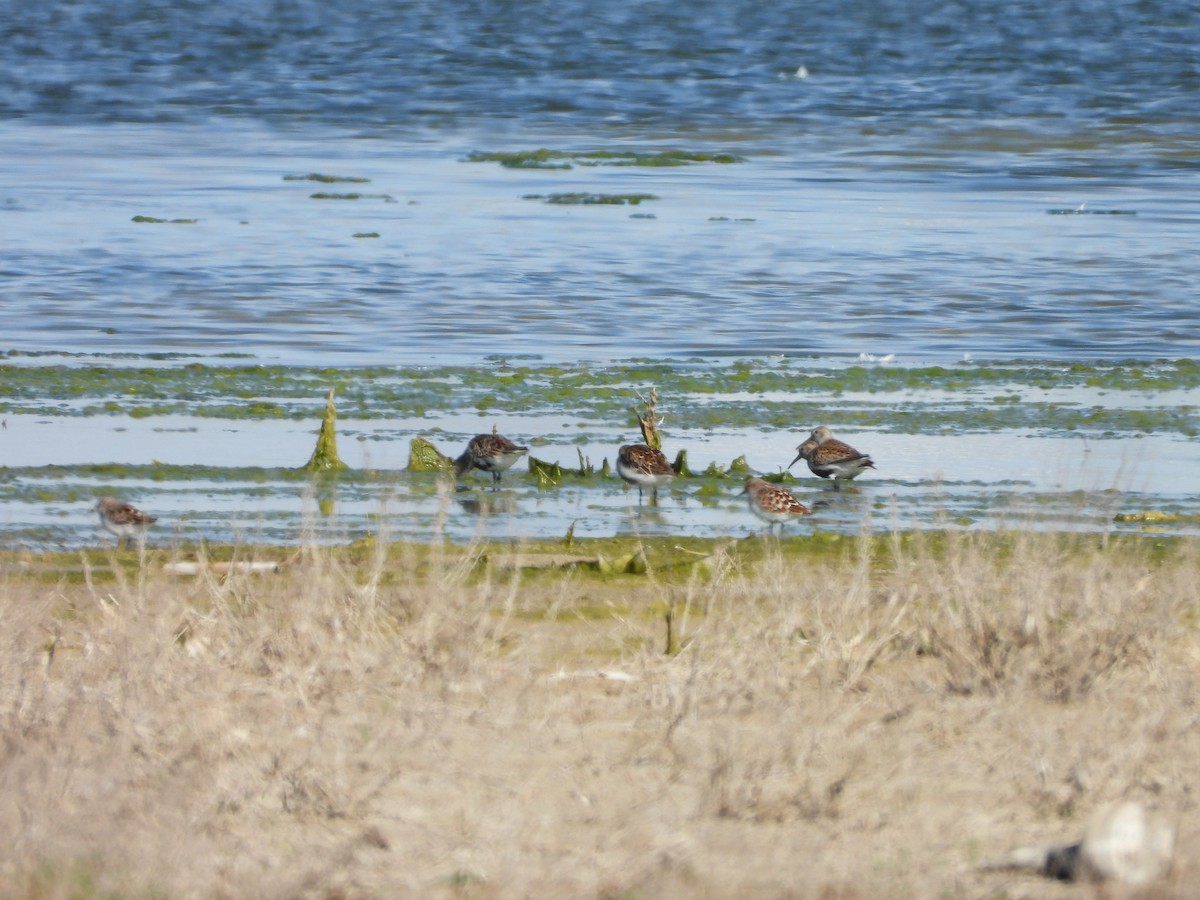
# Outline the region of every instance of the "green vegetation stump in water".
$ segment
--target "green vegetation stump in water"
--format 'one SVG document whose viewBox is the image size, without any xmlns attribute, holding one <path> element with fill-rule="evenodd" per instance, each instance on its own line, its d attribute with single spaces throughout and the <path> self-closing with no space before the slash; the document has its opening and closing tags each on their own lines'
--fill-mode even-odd
<svg viewBox="0 0 1200 900">
<path fill-rule="evenodd" d="M 583 478 L 591 478 L 596 474 L 594 466 L 588 458 L 577 448 L 577 454 L 579 462 L 578 470 L 566 467 L 558 463 L 542 460 L 532 456 L 528 456 L 528 465 L 530 473 L 536 477 L 539 488 L 556 486 L 562 482 L 564 476 Z"/>
<path fill-rule="evenodd" d="M 732 461 L 728 471 L 730 475 L 741 476 L 747 476 L 751 474 L 751 470 L 744 454 Z"/>
<path fill-rule="evenodd" d="M 530 456 L 528 460 L 529 471 L 536 477 L 539 488 L 555 486 L 561 483 L 564 473 L 563 467 L 557 463 L 549 462 Z"/>
<path fill-rule="evenodd" d="M 310 472 L 341 471 L 349 468 L 338 456 L 336 448 L 336 411 L 334 401 L 334 389 L 330 388 L 326 407 L 314 452 L 304 468 Z"/>
<path fill-rule="evenodd" d="M 760 476 L 766 481 L 773 484 L 784 484 L 791 485 L 799 483 L 799 479 L 794 476 L 788 471 L 773 473 L 766 473 Z"/>
<path fill-rule="evenodd" d="M 451 471 L 453 467 L 453 460 L 441 453 L 430 441 L 419 437 L 411 440 L 408 467 L 409 471 Z"/>
<path fill-rule="evenodd" d="M 588 477 L 596 473 L 590 459 L 583 455 L 582 451 L 577 448 L 577 454 L 580 464 L 579 473 L 581 477 Z"/>
<path fill-rule="evenodd" d="M 686 449 L 681 449 L 678 453 L 675 460 L 671 465 L 676 474 L 683 477 L 694 477 L 694 473 L 690 469 L 687 458 L 687 453 Z"/>
</svg>

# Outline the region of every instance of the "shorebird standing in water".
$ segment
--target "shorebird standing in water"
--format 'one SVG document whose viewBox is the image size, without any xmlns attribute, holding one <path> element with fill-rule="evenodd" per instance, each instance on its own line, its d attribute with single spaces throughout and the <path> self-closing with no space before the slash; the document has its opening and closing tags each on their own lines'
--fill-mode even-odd
<svg viewBox="0 0 1200 900">
<path fill-rule="evenodd" d="M 655 505 L 657 500 L 657 488 L 668 483 L 674 478 L 676 473 L 662 452 L 645 444 L 635 444 L 621 446 L 618 451 L 616 468 L 619 476 L 628 483 L 638 487 L 640 504 L 642 500 L 643 487 L 649 489 L 651 497 L 651 505 Z"/>
<path fill-rule="evenodd" d="M 752 477 L 747 480 L 742 493 L 747 495 L 750 508 L 755 515 L 768 523 L 768 529 L 782 531 L 783 523 L 811 514 L 811 510 L 798 501 L 792 493 L 782 486 L 770 483 L 759 477 Z"/>
<path fill-rule="evenodd" d="M 107 496 L 99 499 L 94 508 L 103 527 L 118 538 L 118 547 L 123 548 L 127 540 L 133 536 L 141 546 L 144 542 L 147 529 L 157 521 L 156 517 L 146 514 L 129 504 Z"/>
<path fill-rule="evenodd" d="M 839 480 L 851 481 L 868 468 L 876 468 L 869 455 L 863 454 L 847 444 L 832 437 L 832 431 L 826 426 L 820 426 L 812 430 L 810 437 L 797 447 L 798 455 L 789 464 L 789 468 L 801 459 L 805 459 L 811 472 L 823 478 L 831 478 L 835 489 L 840 489 Z"/>
<path fill-rule="evenodd" d="M 455 460 L 454 469 L 456 478 L 461 478 L 473 468 L 492 473 L 493 484 L 499 486 L 502 473 L 511 467 L 519 458 L 528 453 L 528 447 L 517 445 L 505 437 L 498 434 L 479 434 L 471 439 L 463 453 Z"/>
</svg>

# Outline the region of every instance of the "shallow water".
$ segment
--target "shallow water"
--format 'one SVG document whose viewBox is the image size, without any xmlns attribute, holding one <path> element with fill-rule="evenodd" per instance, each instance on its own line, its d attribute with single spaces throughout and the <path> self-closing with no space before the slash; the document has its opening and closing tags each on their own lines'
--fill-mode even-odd
<svg viewBox="0 0 1200 900">
<path fill-rule="evenodd" d="M 162 536 L 296 540 L 309 504 L 292 469 L 306 459 L 325 390 L 338 388 L 344 457 L 374 474 L 343 480 L 315 524 L 333 539 L 382 529 L 405 536 L 540 536 L 638 531 L 736 535 L 753 526 L 734 484 L 681 483 L 653 514 L 636 515 L 618 480 L 541 488 L 518 476 L 499 492 L 440 495 L 433 479 L 404 473 L 409 438 L 426 433 L 448 453 L 493 424 L 554 462 L 599 461 L 631 438 L 633 391 L 656 383 L 663 393 L 668 447 L 687 447 L 694 470 L 745 455 L 751 468 L 778 472 L 808 428 L 825 421 L 880 462 L 848 492 L 805 478 L 795 489 L 820 507 L 807 528 L 990 527 L 1016 520 L 1036 526 L 1136 529 L 1113 514 L 1148 509 L 1182 514 L 1168 530 L 1194 530 L 1197 383 L 1188 369 L 1154 362 L 1194 357 L 1200 348 L 1198 108 L 1200 9 L 1183 1 L 907 4 L 587 3 L 144 3 L 86 2 L 13 8 L 0 24 L 11 76 L 0 85 L 0 352 L 9 352 L 0 409 L 0 541 L 69 547 L 97 539 L 86 509 L 98 491 L 116 491 L 163 515 Z M 732 153 L 742 161 L 662 167 L 575 159 L 570 168 L 532 169 L 469 161 L 472 152 L 564 151 Z M 654 195 L 635 206 L 546 204 L 547 194 Z M 229 367 L 236 385 L 214 387 L 195 366 Z M 901 374 L 866 378 L 851 374 L 861 354 L 865 368 Z M 978 375 L 985 366 L 1011 367 L 1013 378 Z M 1112 367 L 1148 376 L 1113 383 Z M 976 372 L 961 384 L 934 369 Z M 297 181 L 310 173 L 364 181 Z M 97 387 L 55 374 L 61 365 Z"/>
<path fill-rule="evenodd" d="M 160 516 L 155 541 L 236 540 L 293 541 L 308 533 L 329 541 L 367 536 L 521 539 L 646 534 L 743 537 L 760 529 L 739 494 L 744 474 L 679 479 L 652 508 L 615 478 L 567 476 L 556 484 L 534 478 L 519 463 L 496 489 L 478 472 L 458 486 L 407 468 L 410 440 L 425 436 L 452 457 L 472 435 L 494 429 L 530 446 L 532 457 L 571 470 L 613 462 L 618 444 L 637 439 L 631 409 L 637 395 L 624 384 L 659 376 L 667 453 L 686 451 L 691 471 L 726 470 L 736 458 L 757 473 L 783 473 L 813 416 L 834 409 L 855 428 L 838 432 L 874 457 L 878 467 L 839 492 L 796 465 L 790 487 L 815 513 L 789 532 L 1018 527 L 1195 533 L 1194 499 L 1200 492 L 1196 407 L 1177 405 L 1199 373 L 1191 365 L 992 368 L 974 365 L 928 369 L 744 361 L 612 366 L 502 366 L 485 378 L 457 367 L 376 369 L 157 368 L 13 366 L 3 372 L 11 391 L 22 393 L 0 434 L 7 465 L 0 473 L 0 511 L 9 543 L 69 547 L 96 540 L 90 505 L 100 493 L 129 497 Z M 341 385 L 340 454 L 353 471 L 313 485 L 300 469 L 311 453 L 321 409 L 322 382 Z M 1164 522 L 1118 522 L 1116 515 L 1170 514 Z M 236 393 L 269 394 L 273 402 L 237 405 Z M 873 390 L 829 391 L 838 384 L 873 384 Z M 497 405 L 507 383 L 516 410 Z M 418 410 L 400 408 L 397 398 L 415 399 Z"/>
<path fill-rule="evenodd" d="M 12 190 L 4 212 L 7 346 L 35 351 L 237 353 L 285 363 L 382 364 L 435 360 L 471 363 L 488 354 L 532 354 L 556 360 L 721 354 L 897 355 L 903 360 L 956 360 L 965 355 L 1046 359 L 1195 355 L 1200 347 L 1200 318 L 1193 313 L 1200 272 L 1193 249 L 1200 179 L 1193 170 L 1098 185 L 1084 167 L 1055 177 L 958 176 L 954 159 L 941 170 L 904 171 L 903 160 L 821 159 L 788 147 L 735 147 L 746 163 L 673 168 L 599 167 L 561 171 L 515 170 L 463 160 L 478 144 L 458 135 L 403 146 L 331 132 L 323 142 L 241 125 L 213 129 L 188 126 L 47 127 L 8 123 L 0 172 Z M 631 206 L 558 206 L 525 197 L 559 192 L 651 193 L 660 199 Z M 370 184 L 326 185 L 283 178 L 310 173 L 370 178 Z M 1133 215 L 1047 215 L 1053 209 L 1085 206 Z M 312 200 L 316 194 L 357 193 L 360 200 Z"/>
<path fill-rule="evenodd" d="M 151 468 L 134 468 L 115 477 L 110 473 L 21 471 L 18 490 L 0 484 L 6 528 L 13 542 L 68 547 L 96 541 L 90 504 L 114 485 L 160 517 L 153 542 L 254 539 L 288 543 L 309 529 L 329 539 L 352 540 L 375 534 L 424 540 L 439 534 L 462 540 L 478 536 L 508 539 L 562 537 L 571 525 L 577 538 L 637 533 L 743 537 L 762 530 L 738 495 L 741 481 L 683 480 L 661 492 L 657 506 L 645 505 L 616 478 L 567 481 L 542 487 L 514 469 L 496 490 L 485 475 L 475 475 L 456 490 L 431 476 L 381 466 L 364 479 L 348 478 L 316 489 L 290 475 L 268 470 L 228 471 L 217 477 L 158 478 Z M 1167 442 L 1152 442 L 1136 456 L 1108 441 L 1090 448 L 1066 439 L 994 438 L 883 439 L 866 435 L 885 472 L 868 474 L 840 491 L 803 473 L 792 491 L 814 510 L 814 516 L 786 529 L 790 533 L 953 527 L 1044 527 L 1112 531 L 1139 530 L 1139 525 L 1119 526 L 1112 521 L 1115 513 L 1144 510 L 1179 511 L 1179 504 L 1167 501 L 1153 472 L 1179 452 Z M 741 442 L 732 436 L 693 448 L 690 458 L 704 466 Z M 584 445 L 578 449 L 595 460 L 614 457 L 612 446 Z M 767 471 L 779 471 L 795 453 L 782 444 Z M 364 463 L 399 462 L 402 454 L 375 452 Z M 1157 531 L 1193 533 L 1196 523 L 1158 525 Z M 1004 466 L 987 465 L 997 455 L 1010 461 Z"/>
</svg>

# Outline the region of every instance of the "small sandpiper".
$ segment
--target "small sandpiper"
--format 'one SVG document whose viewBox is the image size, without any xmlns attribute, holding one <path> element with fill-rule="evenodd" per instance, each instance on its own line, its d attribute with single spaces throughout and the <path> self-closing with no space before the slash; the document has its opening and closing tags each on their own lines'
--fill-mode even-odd
<svg viewBox="0 0 1200 900">
<path fill-rule="evenodd" d="M 783 523 L 811 514 L 811 510 L 798 501 L 792 493 L 782 486 L 770 483 L 759 477 L 751 477 L 746 481 L 743 493 L 747 495 L 751 511 L 760 518 L 769 523 L 769 528 L 773 530 L 777 527 L 781 533 Z"/>
<path fill-rule="evenodd" d="M 789 468 L 801 459 L 805 459 L 811 472 L 823 478 L 831 478 L 835 489 L 839 489 L 839 480 L 851 481 L 868 468 L 875 468 L 874 463 L 868 455 L 861 453 L 842 441 L 833 438 L 831 430 L 826 426 L 820 426 L 812 430 L 810 437 L 797 447 L 798 455 L 789 464 Z"/>
<path fill-rule="evenodd" d="M 527 447 L 517 445 L 502 435 L 493 433 L 478 435 L 471 439 L 466 449 L 454 462 L 455 478 L 461 478 L 473 468 L 491 473 L 495 486 L 500 483 L 502 473 L 508 469 L 520 458 L 529 452 Z"/>
<path fill-rule="evenodd" d="M 656 503 L 658 487 L 669 483 L 677 475 L 662 452 L 645 444 L 622 445 L 618 451 L 616 468 L 619 476 L 628 483 L 638 487 L 640 504 L 642 500 L 642 488 L 649 488 L 652 504 Z"/>
<path fill-rule="evenodd" d="M 134 538 L 140 543 L 144 541 L 147 528 L 157 521 L 156 517 L 146 514 L 129 504 L 107 496 L 99 499 L 94 508 L 98 515 L 102 526 L 118 538 L 118 546 L 123 547 L 128 538 Z"/>
</svg>

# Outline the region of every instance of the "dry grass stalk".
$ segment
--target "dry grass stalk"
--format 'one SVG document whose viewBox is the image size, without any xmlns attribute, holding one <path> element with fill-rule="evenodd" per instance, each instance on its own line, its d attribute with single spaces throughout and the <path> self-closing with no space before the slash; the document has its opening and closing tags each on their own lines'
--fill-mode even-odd
<svg viewBox="0 0 1200 900">
<path fill-rule="evenodd" d="M 658 396 L 656 387 L 652 387 L 648 397 L 644 396 L 639 392 L 638 397 L 642 404 L 641 408 L 634 406 L 634 412 L 638 420 L 644 443 L 654 449 L 662 450 L 662 438 L 658 428 L 665 420 L 657 415 Z"/>
<path fill-rule="evenodd" d="M 166 577 L 156 557 L 136 571 L 89 569 L 81 583 L 0 569 L 0 713 L 3 717 L 0 891 L 6 897 L 192 896 L 706 896 L 710 897 L 1077 896 L 1030 874 L 969 871 L 1024 844 L 1052 844 L 1081 831 L 1095 809 L 1122 798 L 1152 803 L 1177 825 L 1177 865 L 1151 896 L 1186 897 L 1198 875 L 1192 761 L 1198 756 L 1196 558 L 1188 548 L 1163 553 L 1043 536 L 951 535 L 848 541 L 842 556 L 801 555 L 753 542 L 720 549 L 720 561 L 673 582 L 660 564 L 647 576 L 493 568 L 473 549 L 373 545 L 356 554 L 310 549 L 275 576 L 205 567 L 197 578 Z M 672 610 L 673 654 L 663 653 L 664 608 Z"/>
</svg>

